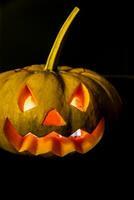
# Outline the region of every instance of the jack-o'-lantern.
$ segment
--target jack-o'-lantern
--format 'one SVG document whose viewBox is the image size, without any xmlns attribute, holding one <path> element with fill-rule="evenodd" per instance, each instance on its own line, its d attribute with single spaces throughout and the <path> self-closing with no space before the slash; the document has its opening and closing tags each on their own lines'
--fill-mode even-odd
<svg viewBox="0 0 134 200">
<path fill-rule="evenodd" d="M 53 69 L 59 48 L 66 32 L 77 13 L 80 10 L 76 7 L 71 13 L 60 30 L 49 55 L 46 64 L 29 66 L 24 68 L 1 73 L 0 76 L 0 104 L 1 102 L 0 111 L 0 147 L 8 151 L 21 154 L 44 155 L 51 153 L 59 156 L 63 156 L 72 152 L 86 153 L 95 146 L 100 140 L 104 132 L 106 117 L 115 114 L 119 104 L 120 104 L 120 99 L 116 91 L 111 84 L 99 75 L 89 70 L 81 68 L 72 69 L 71 67 L 58 67 L 57 72 Z"/>
</svg>

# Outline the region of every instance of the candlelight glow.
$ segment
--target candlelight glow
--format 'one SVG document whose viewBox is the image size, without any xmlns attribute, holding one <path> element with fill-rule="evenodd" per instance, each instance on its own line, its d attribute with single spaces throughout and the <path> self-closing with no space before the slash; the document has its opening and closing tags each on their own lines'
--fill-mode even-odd
<svg viewBox="0 0 134 200">
<path fill-rule="evenodd" d="M 52 109 L 54 110 L 49 111 L 46 116 L 45 119 L 44 119 L 42 124 L 45 126 L 47 125 L 48 126 L 62 126 L 66 125 L 66 123 L 62 117 L 56 109 Z"/>
<path fill-rule="evenodd" d="M 33 95 L 31 91 L 28 86 L 25 86 L 21 92 L 21 93 L 18 100 L 18 104 L 21 111 L 24 112 L 29 110 L 37 106 L 37 104 L 36 100 Z"/>
<path fill-rule="evenodd" d="M 81 99 L 77 96 L 75 96 L 72 100 L 70 104 L 75 107 L 82 111 L 83 109 L 82 110 L 83 106 L 83 103 Z"/>
<path fill-rule="evenodd" d="M 35 107 L 36 107 L 36 105 L 34 101 L 32 96 L 28 96 L 25 101 L 23 106 L 23 110 L 24 112 L 29 110 Z"/>
<path fill-rule="evenodd" d="M 70 102 L 70 106 L 71 105 L 83 112 L 84 112 L 86 111 L 89 104 L 90 98 L 88 90 L 84 85 L 85 84 L 80 84 L 76 89 L 72 96 L 72 98 Z"/>
<path fill-rule="evenodd" d="M 81 129 L 78 129 L 78 130 L 74 132 L 71 136 L 72 137 L 80 137 L 81 135 Z"/>
</svg>

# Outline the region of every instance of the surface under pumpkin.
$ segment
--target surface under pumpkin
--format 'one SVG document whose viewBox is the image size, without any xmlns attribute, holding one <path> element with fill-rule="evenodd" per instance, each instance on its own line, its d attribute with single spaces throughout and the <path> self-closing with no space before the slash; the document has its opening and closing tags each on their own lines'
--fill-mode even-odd
<svg viewBox="0 0 134 200">
<path fill-rule="evenodd" d="M 57 71 L 54 70 L 55 62 L 60 45 L 67 30 L 79 10 L 76 6 L 71 13 L 60 30 L 45 65 L 34 65 L 26 67 L 22 69 L 13 70 L 6 72 L 0 74 L 0 84 L 1 88 L 0 93 L 0 100 L 1 104 L 0 111 L 0 147 L 8 151 L 16 153 L 38 155 L 44 155 L 50 153 L 60 156 L 63 156 L 72 152 L 85 153 L 94 147 L 100 140 L 104 132 L 106 117 L 116 114 L 118 107 L 120 103 L 120 99 L 116 91 L 112 85 L 102 77 L 94 72 L 86 69 L 80 68 L 73 69 L 65 66 L 59 67 Z"/>
</svg>

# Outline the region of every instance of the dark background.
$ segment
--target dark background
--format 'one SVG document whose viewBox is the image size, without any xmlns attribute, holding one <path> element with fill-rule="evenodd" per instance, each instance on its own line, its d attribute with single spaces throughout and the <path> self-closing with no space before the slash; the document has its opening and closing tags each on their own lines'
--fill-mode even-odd
<svg viewBox="0 0 134 200">
<path fill-rule="evenodd" d="M 81 66 L 95 70 L 100 73 L 109 74 L 130 74 L 134 73 L 133 48 L 131 48 L 133 45 L 132 37 L 133 33 L 133 28 L 131 23 L 133 18 L 133 14 L 130 9 L 131 5 L 128 9 L 126 3 L 124 9 L 123 4 L 119 6 L 113 2 L 111 5 L 95 2 L 93 3 L 88 1 L 60 0 L 38 0 L 40 1 L 32 0 L 3 0 L 0 7 L 1 19 L 0 25 L 1 35 L 1 45 L 0 62 L 1 70 L 9 69 L 36 63 L 42 63 L 46 62 L 47 57 L 59 29 L 71 11 L 75 6 L 79 6 L 81 10 L 74 22 L 67 37 L 59 62 L 60 65 L 70 65 L 74 67 Z"/>
<path fill-rule="evenodd" d="M 133 47 L 133 28 L 132 26 L 133 12 L 131 12 L 131 5 L 118 5 L 112 1 L 112 3 L 103 3 L 83 1 L 43 0 L 34 1 L 30 0 L 7 0 L 1 1 L 0 8 L 0 72 L 32 64 L 41 63 L 45 63 L 48 55 L 57 33 L 70 12 L 75 6 L 79 6 L 81 10 L 72 25 L 59 60 L 59 65 L 68 65 L 74 67 L 78 67 L 82 66 L 93 70 L 105 76 L 118 90 L 123 102 L 123 110 L 118 121 L 113 125 L 112 129 L 106 131 L 104 136 L 100 143 L 91 151 L 84 155 L 75 154 L 61 158 L 51 158 L 29 157 L 14 155 L 2 150 L 0 152 L 0 164 L 10 175 L 23 177 L 27 181 L 39 177 L 44 179 L 48 173 L 50 176 L 50 185 L 57 182 L 60 176 L 61 178 L 69 181 L 73 188 L 77 181 L 81 180 L 89 179 L 91 184 L 101 185 L 104 180 L 106 186 L 108 182 L 113 181 L 115 186 L 121 183 L 126 184 L 125 178 L 129 178 L 129 174 L 133 158 L 132 154 L 133 150 L 132 137 L 134 133 L 133 126 L 133 104 L 134 100 L 133 95 L 133 76 L 134 72 Z"/>
</svg>

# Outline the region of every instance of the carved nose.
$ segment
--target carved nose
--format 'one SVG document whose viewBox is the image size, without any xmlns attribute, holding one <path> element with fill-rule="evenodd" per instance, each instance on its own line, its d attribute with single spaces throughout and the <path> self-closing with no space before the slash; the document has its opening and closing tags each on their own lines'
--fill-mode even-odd
<svg viewBox="0 0 134 200">
<path fill-rule="evenodd" d="M 49 111 L 45 117 L 45 119 L 44 119 L 42 124 L 45 126 L 62 126 L 66 125 L 66 123 L 62 117 L 56 109 L 52 109 L 54 110 Z"/>
</svg>

